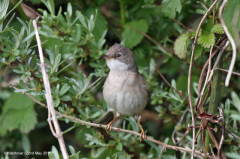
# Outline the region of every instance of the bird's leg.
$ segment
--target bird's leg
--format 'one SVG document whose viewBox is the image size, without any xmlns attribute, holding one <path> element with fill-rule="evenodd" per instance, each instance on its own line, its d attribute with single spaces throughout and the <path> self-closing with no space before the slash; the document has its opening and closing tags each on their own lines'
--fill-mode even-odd
<svg viewBox="0 0 240 159">
<path fill-rule="evenodd" d="M 147 137 L 138 119 L 138 115 L 135 115 L 134 117 L 138 124 L 141 130 L 140 138 L 140 142 L 141 142 L 147 138 Z"/>
<path fill-rule="evenodd" d="M 106 132 L 109 133 L 111 131 L 113 122 L 117 120 L 120 116 L 120 114 L 121 113 L 117 112 L 117 116 L 110 122 L 106 125 Z"/>
</svg>

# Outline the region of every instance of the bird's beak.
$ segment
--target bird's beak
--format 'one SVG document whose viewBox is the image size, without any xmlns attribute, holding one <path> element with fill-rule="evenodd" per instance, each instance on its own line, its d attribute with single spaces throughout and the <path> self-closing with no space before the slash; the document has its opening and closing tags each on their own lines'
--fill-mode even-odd
<svg viewBox="0 0 240 159">
<path fill-rule="evenodd" d="M 110 59 L 111 57 L 107 55 L 104 55 L 99 58 L 103 59 Z"/>
</svg>

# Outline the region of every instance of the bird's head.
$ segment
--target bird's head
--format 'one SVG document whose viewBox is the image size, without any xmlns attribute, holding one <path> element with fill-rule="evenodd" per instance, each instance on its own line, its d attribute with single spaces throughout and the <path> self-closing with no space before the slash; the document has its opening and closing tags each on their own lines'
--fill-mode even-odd
<svg viewBox="0 0 240 159">
<path fill-rule="evenodd" d="M 109 48 L 109 49 L 106 54 L 101 57 L 105 59 L 110 70 L 122 70 L 137 71 L 137 68 L 134 55 L 129 49 L 120 44 L 116 44 Z"/>
</svg>

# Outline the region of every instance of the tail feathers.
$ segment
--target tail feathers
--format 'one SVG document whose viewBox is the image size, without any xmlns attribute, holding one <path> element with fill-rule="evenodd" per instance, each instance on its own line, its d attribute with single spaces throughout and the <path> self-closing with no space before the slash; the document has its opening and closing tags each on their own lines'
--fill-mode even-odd
<svg viewBox="0 0 240 159">
<path fill-rule="evenodd" d="M 117 112 L 115 110 L 111 109 L 109 109 L 104 115 L 92 122 L 95 122 L 93 123 L 103 124 L 105 125 L 109 123 L 117 116 Z M 121 123 L 123 119 L 121 117 L 117 119 L 112 125 L 114 127 L 118 127 Z"/>
</svg>

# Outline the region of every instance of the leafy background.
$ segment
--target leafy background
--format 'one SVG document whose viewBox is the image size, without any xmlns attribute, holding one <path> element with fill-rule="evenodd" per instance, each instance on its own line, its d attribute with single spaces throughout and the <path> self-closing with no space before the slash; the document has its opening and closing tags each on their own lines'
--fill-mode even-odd
<svg viewBox="0 0 240 159">
<path fill-rule="evenodd" d="M 191 0 L 187 1 L 175 0 L 101 0 L 95 1 L 73 0 L 65 1 L 27 0 L 23 2 L 33 9 L 29 10 L 25 5 L 18 6 L 18 0 L 11 0 L 8 6 L 8 0 L 1 0 L 0 22 L 1 26 L 0 35 L 0 138 L 0 149 L 1 157 L 5 157 L 4 152 L 25 151 L 33 151 L 44 152 L 52 150 L 53 154 L 50 158 L 57 158 L 61 155 L 57 141 L 51 133 L 47 121 L 47 110 L 34 102 L 25 95 L 18 93 L 9 87 L 11 83 L 23 91 L 28 93 L 45 104 L 44 88 L 39 63 L 38 53 L 31 19 L 37 19 L 51 86 L 55 109 L 64 114 L 75 116 L 83 120 L 91 122 L 98 118 L 107 111 L 108 107 L 102 97 L 102 86 L 109 70 L 104 61 L 98 58 L 106 53 L 109 47 L 116 43 L 120 43 L 131 49 L 135 55 L 139 71 L 144 77 L 149 87 L 150 96 L 147 107 L 141 114 L 141 122 L 148 135 L 165 143 L 173 145 L 171 135 L 184 110 L 189 107 L 181 97 L 166 85 L 151 63 L 153 63 L 173 86 L 187 96 L 187 81 L 191 48 L 199 21 L 213 2 L 207 0 L 199 1 Z M 69 151 L 73 158 L 77 156 L 81 158 L 130 158 L 134 155 L 143 158 L 176 158 L 174 150 L 164 150 L 162 146 L 156 145 L 148 141 L 140 142 L 138 137 L 120 132 L 110 132 L 110 137 L 106 137 L 105 131 L 93 128 L 59 118 L 61 129 L 65 132 L 64 138 Z M 211 45 L 216 44 L 224 32 L 217 18 L 211 11 L 201 28 L 194 56 L 194 64 L 191 84 L 193 103 L 196 99 L 197 82 L 203 66 L 208 58 Z M 226 128 L 230 130 L 239 136 L 240 107 L 239 88 L 239 76 L 232 76 L 229 88 L 222 85 L 227 74 L 223 73 L 219 100 L 223 105 L 226 124 Z M 226 24 L 238 45 L 239 41 L 239 1 L 229 0 L 223 15 Z M 230 158 L 239 158 L 239 140 L 235 140 L 232 135 L 226 134 L 223 149 L 226 156 Z M 192 122 L 189 109 L 183 121 L 178 128 L 178 136 L 182 136 L 187 129 L 187 125 Z M 139 132 L 137 124 L 132 117 L 127 117 L 120 127 Z M 228 69 L 231 57 L 231 47 L 228 47 L 224 54 L 223 68 Z M 190 132 L 183 141 L 191 148 L 192 137 Z M 197 149 L 203 148 L 200 136 L 198 140 Z M 219 1 L 215 9 L 217 14 L 222 1 Z M 240 66 L 237 61 L 234 70 L 238 71 Z M 28 157 L 42 158 L 42 156 L 32 155 Z M 208 102 L 203 109 L 208 111 Z M 175 21 L 181 22 L 187 29 Z M 215 133 L 217 139 L 221 133 Z M 20 156 L 9 156 L 14 159 Z M 200 124 L 198 119 L 196 125 Z"/>
</svg>

